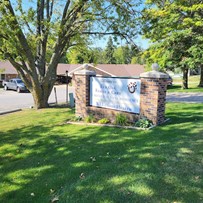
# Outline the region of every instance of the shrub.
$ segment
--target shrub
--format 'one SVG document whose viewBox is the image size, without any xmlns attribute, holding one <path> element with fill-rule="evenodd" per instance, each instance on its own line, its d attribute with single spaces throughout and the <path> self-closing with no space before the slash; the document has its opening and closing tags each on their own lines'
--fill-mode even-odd
<svg viewBox="0 0 203 203">
<path fill-rule="evenodd" d="M 142 118 L 138 120 L 135 124 L 136 127 L 144 128 L 148 128 L 152 126 L 153 125 L 152 121 L 148 120 L 150 119 L 144 118 Z"/>
<path fill-rule="evenodd" d="M 97 122 L 100 124 L 105 124 L 110 123 L 110 120 L 106 118 L 102 118 L 104 119 L 101 119 Z"/>
<path fill-rule="evenodd" d="M 95 119 L 93 115 L 91 114 L 89 115 L 86 117 L 85 117 L 84 121 L 87 123 L 91 123 L 95 122 Z"/>
<path fill-rule="evenodd" d="M 123 114 L 117 114 L 115 120 L 115 124 L 117 125 L 121 125 L 122 126 L 127 125 L 127 117 Z"/>
<path fill-rule="evenodd" d="M 82 121 L 82 117 L 81 116 L 77 116 L 73 118 L 73 121 L 78 122 L 78 121 Z"/>
</svg>

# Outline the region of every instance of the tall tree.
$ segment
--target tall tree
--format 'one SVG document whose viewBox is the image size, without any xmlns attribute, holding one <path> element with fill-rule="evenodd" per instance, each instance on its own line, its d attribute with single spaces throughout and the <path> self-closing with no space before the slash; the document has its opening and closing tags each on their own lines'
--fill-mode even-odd
<svg viewBox="0 0 203 203">
<path fill-rule="evenodd" d="M 104 52 L 102 48 L 93 48 L 86 46 L 80 46 L 78 47 L 74 47 L 70 49 L 66 55 L 67 59 L 67 62 L 68 60 L 70 64 L 74 64 L 91 63 L 97 64 L 100 63 L 105 63 L 104 54 Z"/>
<path fill-rule="evenodd" d="M 160 48 L 158 50 L 163 50 L 163 57 L 173 57 L 168 59 L 164 61 L 171 61 L 175 62 L 175 65 L 181 68 L 183 72 L 183 82 L 182 87 L 186 89 L 188 88 L 188 69 L 193 68 L 192 61 L 200 61 L 195 57 L 199 57 L 191 52 L 192 47 L 202 46 L 203 41 L 201 35 L 203 28 L 202 18 L 203 10 L 203 6 L 202 1 L 198 0 L 189 1 L 187 0 L 147 0 L 146 2 L 149 7 L 146 7 L 143 12 L 143 20 L 144 24 L 143 31 L 146 37 L 151 39 L 155 46 Z"/>
<path fill-rule="evenodd" d="M 126 64 L 130 64 L 131 62 L 132 57 L 131 53 L 131 49 L 130 49 L 129 45 L 126 45 L 122 47 L 123 51 L 124 59 L 124 63 Z"/>
<path fill-rule="evenodd" d="M 68 61 L 69 61 L 70 64 L 75 64 L 90 63 L 92 55 L 91 57 L 88 47 L 84 47 L 80 46 L 82 47 L 74 47 L 70 49 L 69 50 L 66 56 Z"/>
<path fill-rule="evenodd" d="M 125 44 L 127 45 L 120 46 L 116 48 L 115 47 L 114 53 L 114 57 L 116 61 L 116 64 L 130 64 L 132 60 L 132 58 L 138 56 L 139 52 L 140 52 L 140 48 L 134 44 L 135 45 L 131 45 Z"/>
<path fill-rule="evenodd" d="M 188 58 L 188 63 L 189 63 L 191 67 L 196 68 L 200 68 L 200 78 L 199 85 L 197 86 L 202 87 L 203 87 L 203 43 L 200 42 L 201 41 L 197 39 L 197 43 L 198 41 L 199 43 L 192 44 L 194 45 L 189 49 L 189 52 L 191 56 L 192 57 Z M 198 38 L 202 38 L 201 42 L 202 41 L 203 42 L 203 38 L 202 36 Z"/>
<path fill-rule="evenodd" d="M 134 44 L 133 46 L 132 44 L 130 48 L 131 62 L 129 63 L 134 64 L 144 64 L 145 62 L 143 56 L 142 57 L 143 52 L 142 48 Z"/>
<path fill-rule="evenodd" d="M 108 40 L 107 45 L 105 51 L 105 59 L 107 64 L 116 64 L 116 60 L 114 56 L 114 52 L 116 47 L 113 43 L 112 37 L 110 36 Z"/>
<path fill-rule="evenodd" d="M 33 96 L 36 108 L 48 107 L 48 99 L 56 79 L 56 74 L 57 66 L 61 58 L 69 48 L 79 44 L 85 35 L 101 35 L 111 34 L 119 35 L 124 38 L 132 37 L 136 35 L 137 30 L 135 28 L 136 22 L 136 18 L 139 13 L 137 12 L 139 0 L 116 0 L 57 0 L 33 0 L 28 2 L 27 0 L 0 0 L 0 52 L 1 58 L 9 60 L 16 69 Z"/>
<path fill-rule="evenodd" d="M 198 86 L 201 87 L 203 87 L 203 64 L 201 64 L 200 67 L 200 81 Z"/>
<path fill-rule="evenodd" d="M 93 57 L 93 59 L 92 63 L 97 64 L 104 64 L 105 62 L 105 53 L 104 49 L 103 49 L 99 47 L 95 47 L 97 48 L 92 48 L 90 49 L 92 57 Z"/>
<path fill-rule="evenodd" d="M 113 55 L 115 59 L 115 63 L 118 64 L 125 64 L 125 60 L 123 52 L 123 50 L 122 46 L 118 46 L 120 47 L 117 47 L 114 51 Z"/>
</svg>

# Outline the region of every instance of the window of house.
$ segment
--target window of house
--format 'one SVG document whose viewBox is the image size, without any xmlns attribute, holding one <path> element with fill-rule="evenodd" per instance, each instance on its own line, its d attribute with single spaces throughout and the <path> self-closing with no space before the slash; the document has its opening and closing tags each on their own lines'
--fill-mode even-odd
<svg viewBox="0 0 203 203">
<path fill-rule="evenodd" d="M 0 80 L 5 80 L 5 74 L 0 74 Z"/>
<path fill-rule="evenodd" d="M 1 74 L 1 79 L 4 80 L 5 80 L 5 74 Z"/>
</svg>

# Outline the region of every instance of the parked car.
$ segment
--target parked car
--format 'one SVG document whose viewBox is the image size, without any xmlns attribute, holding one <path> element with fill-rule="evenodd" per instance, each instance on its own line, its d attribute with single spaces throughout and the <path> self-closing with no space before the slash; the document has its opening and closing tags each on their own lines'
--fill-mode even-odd
<svg viewBox="0 0 203 203">
<path fill-rule="evenodd" d="M 19 93 L 23 91 L 28 91 L 28 90 L 22 80 L 18 78 L 14 78 L 12 79 L 8 80 L 10 81 L 3 81 L 2 85 L 3 85 L 5 91 L 10 89 L 11 90 L 15 90 Z"/>
</svg>

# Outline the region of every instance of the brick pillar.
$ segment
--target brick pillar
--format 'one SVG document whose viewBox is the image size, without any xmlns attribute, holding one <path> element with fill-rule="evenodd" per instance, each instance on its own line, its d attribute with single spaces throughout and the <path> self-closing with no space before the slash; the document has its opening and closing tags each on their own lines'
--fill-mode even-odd
<svg viewBox="0 0 203 203">
<path fill-rule="evenodd" d="M 164 73 L 159 72 L 156 64 L 154 64 L 153 71 L 148 72 L 140 74 L 141 80 L 141 84 L 140 105 L 140 116 L 142 117 L 146 117 L 150 120 L 152 120 L 153 124 L 158 125 L 163 123 L 165 119 L 165 102 L 166 98 L 167 82 L 168 75 Z"/>
<path fill-rule="evenodd" d="M 85 107 L 89 106 L 90 94 L 90 76 L 94 76 L 97 74 L 93 71 L 91 71 L 87 70 L 88 66 L 89 65 L 86 65 L 84 70 L 79 71 L 74 73 L 75 81 L 75 102 L 76 116 L 86 117 L 87 115 L 87 108 Z"/>
</svg>

